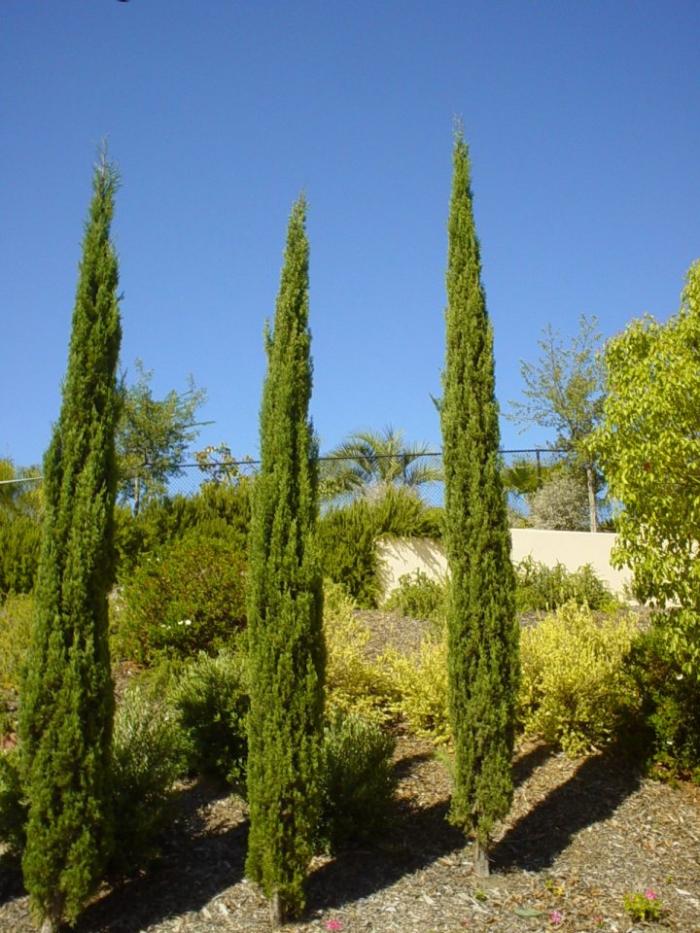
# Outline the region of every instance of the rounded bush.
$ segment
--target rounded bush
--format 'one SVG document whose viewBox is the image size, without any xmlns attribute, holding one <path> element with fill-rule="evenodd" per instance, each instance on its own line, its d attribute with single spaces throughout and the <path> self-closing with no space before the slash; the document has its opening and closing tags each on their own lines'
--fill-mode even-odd
<svg viewBox="0 0 700 933">
<path fill-rule="evenodd" d="M 202 653 L 186 666 L 174 691 L 172 699 L 187 746 L 189 765 L 192 770 L 218 777 L 241 789 L 245 783 L 247 752 L 246 722 L 249 706 L 249 699 L 246 683 L 245 659 L 239 654 L 223 652 L 214 658 Z"/>
<path fill-rule="evenodd" d="M 245 560 L 227 538 L 207 537 L 196 529 L 144 559 L 121 591 L 113 612 L 114 655 L 150 664 L 158 657 L 186 658 L 201 650 L 210 652 L 228 643 L 245 625 Z"/>
<path fill-rule="evenodd" d="M 322 755 L 322 809 L 319 833 L 321 846 L 334 851 L 350 843 L 368 841 L 382 831 L 387 819 L 395 785 L 395 778 L 391 761 L 396 741 L 375 722 L 354 714 L 345 714 L 337 710 L 325 727 Z"/>
</svg>

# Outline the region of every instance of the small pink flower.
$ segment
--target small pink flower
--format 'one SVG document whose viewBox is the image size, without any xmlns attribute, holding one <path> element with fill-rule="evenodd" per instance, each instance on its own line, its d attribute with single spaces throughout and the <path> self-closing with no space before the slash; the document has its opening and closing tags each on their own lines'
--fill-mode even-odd
<svg viewBox="0 0 700 933">
<path fill-rule="evenodd" d="M 649 900 L 653 901 L 658 899 L 658 894 L 651 888 L 647 888 L 644 892 L 644 896 Z"/>
<path fill-rule="evenodd" d="M 557 910 L 552 910 L 549 915 L 549 920 L 552 925 L 556 926 L 560 925 L 563 921 L 563 914 Z"/>
<path fill-rule="evenodd" d="M 332 933 L 343 930 L 343 924 L 339 919 L 333 918 L 328 920 L 325 925 L 326 929 Z"/>
</svg>

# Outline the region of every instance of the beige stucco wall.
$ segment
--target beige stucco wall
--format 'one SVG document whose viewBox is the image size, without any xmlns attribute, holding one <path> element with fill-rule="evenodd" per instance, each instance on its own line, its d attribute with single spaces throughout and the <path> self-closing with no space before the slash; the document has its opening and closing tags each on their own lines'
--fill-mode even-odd
<svg viewBox="0 0 700 933">
<path fill-rule="evenodd" d="M 597 575 L 608 585 L 612 592 L 622 595 L 625 585 L 631 581 L 631 574 L 627 569 L 617 570 L 610 565 L 610 552 L 616 538 L 616 534 L 530 529 L 512 529 L 512 560 L 517 562 L 528 556 L 548 566 L 553 566 L 558 562 L 564 565 L 568 570 L 575 571 L 585 564 L 591 564 Z M 400 576 L 420 570 L 437 580 L 445 577 L 447 570 L 447 563 L 441 546 L 430 539 L 384 539 L 378 543 L 382 578 L 386 594 L 396 587 Z"/>
</svg>

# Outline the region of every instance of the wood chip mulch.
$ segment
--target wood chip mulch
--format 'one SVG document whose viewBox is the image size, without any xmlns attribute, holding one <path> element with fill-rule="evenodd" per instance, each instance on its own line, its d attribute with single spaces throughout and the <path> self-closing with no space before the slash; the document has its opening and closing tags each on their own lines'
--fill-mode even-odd
<svg viewBox="0 0 700 933">
<path fill-rule="evenodd" d="M 399 733 L 395 761 L 399 789 L 390 829 L 375 846 L 315 859 L 310 878 L 307 913 L 300 922 L 287 925 L 290 933 L 336 930 L 352 933 L 450 933 L 483 930 L 507 933 L 547 931 L 623 933 L 660 930 L 700 933 L 700 788 L 689 785 L 673 786 L 648 780 L 612 751 L 572 761 L 541 744 L 524 744 L 514 762 L 516 791 L 511 812 L 497 833 L 492 854 L 492 875 L 487 880 L 476 878 L 471 871 L 471 848 L 446 821 L 450 790 L 448 768 L 429 742 Z M 202 781 L 181 787 L 177 820 L 163 841 L 161 859 L 143 874 L 118 887 L 102 890 L 77 923 L 76 933 L 206 933 L 213 931 L 251 933 L 270 930 L 267 906 L 256 887 L 244 879 L 247 822 L 244 802 Z M 34 930 L 18 867 L 0 856 L 0 932 L 25 933 Z M 623 907 L 624 893 L 652 889 L 664 908 L 661 922 L 633 923 Z"/>
</svg>

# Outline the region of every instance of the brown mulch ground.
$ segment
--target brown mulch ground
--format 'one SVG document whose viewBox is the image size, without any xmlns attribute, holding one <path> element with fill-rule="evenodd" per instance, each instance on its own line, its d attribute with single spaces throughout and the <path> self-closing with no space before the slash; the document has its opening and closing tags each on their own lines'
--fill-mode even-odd
<svg viewBox="0 0 700 933">
<path fill-rule="evenodd" d="M 471 849 L 446 822 L 450 782 L 445 765 L 429 743 L 401 734 L 395 753 L 399 792 L 390 829 L 377 846 L 317 859 L 310 877 L 308 913 L 301 922 L 289 925 L 290 933 L 305 933 L 332 928 L 354 933 L 457 933 L 464 930 L 519 931 L 637 931 L 658 929 L 700 933 L 700 789 L 687 785 L 674 787 L 645 779 L 611 751 L 574 761 L 535 743 L 521 747 L 514 763 L 516 790 L 512 811 L 495 838 L 492 876 L 484 881 L 471 874 Z M 267 903 L 243 876 L 247 825 L 244 803 L 200 782 L 181 788 L 177 821 L 163 842 L 162 859 L 146 873 L 113 890 L 105 889 L 80 919 L 76 933 L 206 933 L 210 931 L 268 931 Z M 0 859 L 0 932 L 27 933 L 33 929 L 17 869 Z M 652 887 L 665 906 L 662 923 L 633 924 L 623 909 L 623 894 Z M 371 620 L 389 631 L 392 620 Z M 564 918 L 556 926 L 551 923 L 553 910 Z"/>
</svg>

